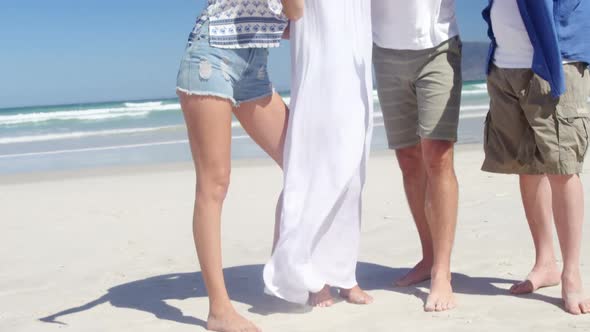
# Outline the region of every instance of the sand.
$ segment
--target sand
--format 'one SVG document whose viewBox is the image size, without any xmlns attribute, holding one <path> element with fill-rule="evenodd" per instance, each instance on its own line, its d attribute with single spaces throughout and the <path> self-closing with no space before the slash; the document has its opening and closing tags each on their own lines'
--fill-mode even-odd
<svg viewBox="0 0 590 332">
<path fill-rule="evenodd" d="M 0 332 L 67 331 L 202 331 L 207 314 L 207 303 L 193 247 L 190 223 L 194 188 L 194 175 L 189 164 L 6 176 L 0 179 Z M 267 160 L 234 161 L 231 187 L 223 218 L 224 265 L 228 285 L 237 308 L 266 331 L 590 331 L 590 317 L 575 317 L 565 314 L 560 305 L 560 287 L 545 289 L 533 295 L 518 297 L 510 296 L 507 291 L 510 285 L 527 274 L 533 263 L 533 247 L 521 206 L 516 177 L 486 174 L 478 170 L 483 157 L 479 146 L 461 146 L 457 154 L 456 162 L 460 185 L 460 217 L 454 254 L 454 287 L 458 294 L 459 308 L 449 313 L 423 313 L 422 308 L 429 283 L 407 288 L 391 288 L 391 281 L 409 269 L 419 259 L 419 244 L 403 193 L 400 173 L 391 154 L 382 153 L 372 156 L 365 199 L 362 244 L 358 274 L 360 283 L 375 297 L 374 305 L 359 307 L 342 302 L 329 309 L 313 310 L 289 305 L 263 295 L 261 277 L 262 267 L 270 252 L 274 206 L 281 184 L 281 173 Z M 585 285 L 590 290 L 590 269 L 584 256 Z M 589 253 L 590 237 L 586 232 L 583 253 Z M 582 177 L 586 187 L 590 189 L 590 179 Z"/>
</svg>

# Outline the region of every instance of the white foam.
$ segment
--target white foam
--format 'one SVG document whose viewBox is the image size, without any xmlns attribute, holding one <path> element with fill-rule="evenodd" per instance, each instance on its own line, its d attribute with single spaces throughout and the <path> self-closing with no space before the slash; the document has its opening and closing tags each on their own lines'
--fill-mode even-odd
<svg viewBox="0 0 590 332">
<path fill-rule="evenodd" d="M 487 89 L 483 89 L 485 90 L 466 90 L 462 91 L 462 95 L 487 95 L 488 93 Z"/>
<path fill-rule="evenodd" d="M 162 126 L 164 127 L 142 128 L 132 128 L 124 129 L 106 130 L 83 132 L 76 132 L 62 133 L 39 135 L 21 136 L 0 138 L 0 145 L 4 144 L 23 143 L 47 141 L 70 139 L 99 136 L 107 136 L 127 134 L 145 133 L 169 129 L 177 129 L 184 128 L 184 126 Z"/>
<path fill-rule="evenodd" d="M 101 147 L 87 148 L 76 149 L 58 150 L 38 152 L 21 153 L 17 154 L 12 154 L 0 155 L 0 159 L 17 158 L 29 157 L 44 156 L 66 154 L 76 153 L 91 152 L 105 151 L 149 147 L 183 144 L 188 144 L 188 140 L 184 139 L 185 140 L 178 140 L 158 142 L 137 144 L 122 145 Z M 245 139 L 250 137 L 242 134 L 242 136 L 233 136 L 232 139 Z"/>
<path fill-rule="evenodd" d="M 123 106 L 132 108 L 139 107 L 157 107 L 162 105 L 164 103 L 160 101 L 161 102 L 145 102 L 141 103 L 127 102 L 123 104 L 125 105 Z"/>
<path fill-rule="evenodd" d="M 181 109 L 179 103 L 162 105 L 161 103 L 153 103 L 158 105 L 138 105 L 131 107 L 103 108 L 96 109 L 74 110 L 50 112 L 29 113 L 25 113 L 10 115 L 0 115 L 0 125 L 15 125 L 27 123 L 37 123 L 55 120 L 80 120 L 85 121 L 100 120 L 124 117 L 142 117 L 147 115 L 151 112 L 176 111 Z"/>
<path fill-rule="evenodd" d="M 484 118 L 487 116 L 488 112 L 487 111 L 485 112 L 474 112 L 460 115 L 460 119 L 467 119 L 480 118 Z"/>
<path fill-rule="evenodd" d="M 464 114 L 474 111 L 489 110 L 489 105 L 474 105 L 470 106 L 467 106 L 461 107 L 461 115 Z"/>
</svg>

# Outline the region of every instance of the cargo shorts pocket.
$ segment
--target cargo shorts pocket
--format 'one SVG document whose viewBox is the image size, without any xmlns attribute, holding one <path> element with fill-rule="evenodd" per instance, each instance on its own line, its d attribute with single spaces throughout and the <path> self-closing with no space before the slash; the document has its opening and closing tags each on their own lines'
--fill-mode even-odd
<svg viewBox="0 0 590 332">
<path fill-rule="evenodd" d="M 556 119 L 560 153 L 560 161 L 572 161 L 583 162 L 589 146 L 588 142 L 589 138 L 590 118 L 587 110 L 583 107 L 578 107 L 567 105 L 558 105 L 556 112 Z"/>
</svg>

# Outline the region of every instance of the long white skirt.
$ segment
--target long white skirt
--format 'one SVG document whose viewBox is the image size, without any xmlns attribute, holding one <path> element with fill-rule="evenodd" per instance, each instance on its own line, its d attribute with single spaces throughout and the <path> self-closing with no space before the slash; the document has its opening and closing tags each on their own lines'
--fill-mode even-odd
<svg viewBox="0 0 590 332">
<path fill-rule="evenodd" d="M 292 66 L 293 73 L 289 125 L 285 148 L 284 204 L 281 216 L 280 239 L 270 261 L 265 265 L 264 276 L 267 292 L 291 302 L 306 303 L 310 292 L 318 292 L 326 285 L 348 289 L 357 285 L 355 274 L 359 243 L 361 212 L 361 195 L 364 184 L 372 129 L 372 114 L 373 110 L 371 61 L 372 47 L 370 1 L 360 0 L 306 0 L 304 17 L 291 26 Z"/>
</svg>

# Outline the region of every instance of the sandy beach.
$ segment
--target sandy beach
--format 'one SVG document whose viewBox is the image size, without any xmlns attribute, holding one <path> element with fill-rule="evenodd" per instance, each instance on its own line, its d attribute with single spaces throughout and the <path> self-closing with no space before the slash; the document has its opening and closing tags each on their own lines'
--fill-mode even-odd
<svg viewBox="0 0 590 332">
<path fill-rule="evenodd" d="M 202 331 L 207 315 L 207 300 L 193 247 L 191 229 L 194 177 L 191 165 L 185 163 L 162 166 L 124 167 L 77 171 L 0 176 L 0 243 L 0 332 L 78 331 Z M 263 294 L 262 268 L 270 252 L 275 200 L 281 188 L 281 172 L 268 160 L 242 160 L 234 162 L 232 182 L 223 217 L 224 264 L 227 284 L 238 310 L 267 331 L 590 331 L 590 317 L 573 317 L 561 310 L 560 287 L 541 290 L 537 294 L 515 297 L 508 294 L 509 285 L 527 275 L 533 263 L 533 248 L 521 205 L 517 177 L 487 174 L 478 170 L 484 155 L 479 146 L 464 145 L 458 148 L 456 164 L 460 185 L 460 216 L 454 255 L 454 284 L 460 307 L 449 313 L 423 313 L 422 306 L 427 294 L 428 283 L 406 288 L 391 288 L 391 282 L 409 269 L 419 258 L 419 244 L 402 189 L 401 176 L 392 153 L 376 153 L 371 159 L 365 201 L 358 280 L 375 298 L 374 305 L 359 307 L 342 302 L 329 309 L 309 309 L 286 304 Z M 582 267 L 586 289 L 590 290 L 590 266 L 585 256 Z M 586 232 L 583 253 L 590 252 L 590 234 Z M 584 176 L 583 181 L 589 193 L 590 180 Z"/>
</svg>

